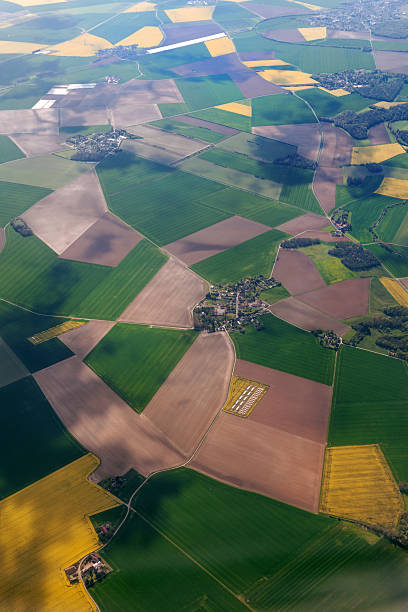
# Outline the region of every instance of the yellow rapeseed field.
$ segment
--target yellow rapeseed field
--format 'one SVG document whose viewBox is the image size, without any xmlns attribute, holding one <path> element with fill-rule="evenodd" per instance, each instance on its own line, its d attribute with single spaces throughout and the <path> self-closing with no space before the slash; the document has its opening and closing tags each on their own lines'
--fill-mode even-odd
<svg viewBox="0 0 408 612">
<path fill-rule="evenodd" d="M 341 97 L 346 95 L 350 95 L 350 92 L 341 88 L 330 90 L 320 86 L 318 89 L 335 96 L 337 97 Z"/>
<path fill-rule="evenodd" d="M 2 526 L 0 531 L 1 567 L 0 610 L 18 612 L 34 611 L 43 612 L 62 610 L 69 612 L 89 611 L 95 608 L 80 584 L 69 585 L 64 570 L 87 554 L 97 549 L 100 544 L 88 516 L 117 506 L 117 501 L 106 491 L 88 481 L 87 476 L 99 465 L 99 461 L 93 454 L 88 454 L 0 502 L 1 522 Z"/>
<path fill-rule="evenodd" d="M 299 33 L 304 37 L 306 41 L 310 41 L 322 39 L 326 38 L 326 25 L 321 27 L 312 27 L 298 28 Z"/>
<path fill-rule="evenodd" d="M 28 338 L 29 341 L 33 344 L 38 344 L 46 341 L 56 337 L 66 332 L 86 324 L 86 321 L 81 321 L 69 320 L 65 322 L 56 326 L 43 331 Z"/>
<path fill-rule="evenodd" d="M 126 13 L 130 13 L 137 12 L 135 13 L 143 12 L 147 12 L 154 11 L 156 7 L 156 4 L 151 2 L 146 1 L 142 1 L 130 7 L 123 12 Z"/>
<path fill-rule="evenodd" d="M 380 280 L 383 285 L 386 289 L 399 304 L 408 307 L 408 293 L 401 285 L 401 284 L 394 279 L 386 277 L 381 277 Z"/>
<path fill-rule="evenodd" d="M 375 103 L 374 106 L 381 108 L 389 109 L 390 108 L 394 106 L 397 106 L 402 104 L 406 104 L 406 102 L 393 102 L 382 101 Z"/>
<path fill-rule="evenodd" d="M 352 153 L 352 158 L 351 163 L 358 165 L 373 162 L 380 163 L 400 154 L 405 153 L 405 149 L 398 143 L 391 143 L 387 144 L 359 147 L 354 147 Z"/>
<path fill-rule="evenodd" d="M 90 57 L 95 55 L 98 50 L 109 48 L 113 48 L 113 45 L 105 39 L 88 33 L 85 33 L 69 41 L 50 47 L 54 52 L 53 55 L 72 57 Z"/>
<path fill-rule="evenodd" d="M 277 66 L 290 65 L 289 63 L 279 59 L 266 59 L 264 60 L 255 60 L 243 61 L 242 63 L 248 67 L 258 67 L 269 66 Z"/>
<path fill-rule="evenodd" d="M 15 42 L 6 40 L 8 41 L 0 41 L 0 54 L 11 54 L 9 53 L 18 54 L 29 54 L 38 49 L 46 47 L 45 45 L 41 45 L 37 43 L 21 42 Z"/>
<path fill-rule="evenodd" d="M 385 177 L 382 182 L 380 186 L 376 191 L 376 193 L 392 197 L 403 199 L 408 199 L 408 180 L 399 179 L 391 177 Z"/>
<path fill-rule="evenodd" d="M 173 23 L 178 23 L 198 21 L 204 21 L 211 20 L 215 6 L 193 6 L 184 8 L 168 9 L 164 11 Z"/>
<path fill-rule="evenodd" d="M 228 37 L 226 36 L 221 38 L 205 41 L 205 44 L 212 57 L 216 57 L 232 53 L 236 51 L 233 41 Z"/>
<path fill-rule="evenodd" d="M 362 446 L 346 446 L 327 448 L 326 451 L 320 505 L 320 511 L 327 514 L 346 518 L 372 525 L 377 525 L 392 529 L 397 523 L 400 515 L 404 508 L 402 497 L 385 458 L 378 445 L 364 445 Z"/>
<path fill-rule="evenodd" d="M 228 398 L 223 408 L 224 411 L 244 418 L 248 417 L 256 405 L 262 398 L 269 388 L 268 386 L 258 382 L 234 375 L 231 382 Z"/>
<path fill-rule="evenodd" d="M 232 113 L 239 114 L 250 117 L 252 116 L 252 107 L 241 103 L 235 102 L 219 105 L 214 108 L 216 108 L 227 111 Z"/>
<path fill-rule="evenodd" d="M 141 28 L 132 34 L 117 43 L 118 46 L 125 45 L 137 45 L 141 48 L 147 48 L 154 47 L 158 46 L 161 42 L 163 38 L 163 34 L 159 27 L 155 26 L 146 26 Z"/>
<path fill-rule="evenodd" d="M 304 86 L 300 85 L 301 86 L 284 86 L 284 90 L 285 89 L 289 91 L 293 91 L 295 92 L 313 88 L 313 86 L 312 85 L 308 85 Z"/>
<path fill-rule="evenodd" d="M 288 0 L 288 1 L 302 6 L 309 9 L 309 10 L 318 11 L 323 10 L 323 7 L 316 5 L 303 2 L 299 0 Z"/>
<path fill-rule="evenodd" d="M 266 80 L 274 83 L 278 85 L 305 85 L 314 84 L 317 82 L 311 78 L 311 75 L 312 74 L 300 71 L 282 70 L 275 70 L 271 69 L 258 72 L 258 74 Z"/>
</svg>

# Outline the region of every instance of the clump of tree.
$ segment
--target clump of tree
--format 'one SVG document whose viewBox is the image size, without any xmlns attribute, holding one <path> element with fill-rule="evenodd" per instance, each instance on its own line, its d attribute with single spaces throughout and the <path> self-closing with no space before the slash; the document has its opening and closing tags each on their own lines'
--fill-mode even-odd
<svg viewBox="0 0 408 612">
<path fill-rule="evenodd" d="M 368 137 L 368 130 L 375 125 L 385 122 L 392 122 L 406 120 L 408 119 L 408 103 L 394 106 L 388 109 L 377 107 L 373 107 L 364 112 L 358 113 L 352 110 L 346 110 L 331 118 L 326 118 L 324 120 L 333 121 L 334 125 L 347 131 L 353 138 L 360 139 L 364 139 Z"/>
<path fill-rule="evenodd" d="M 358 186 L 362 185 L 363 181 L 364 180 L 360 177 L 347 176 L 347 186 Z"/>
<path fill-rule="evenodd" d="M 319 340 L 319 344 L 325 348 L 331 349 L 337 351 L 340 347 L 342 342 L 341 337 L 336 334 L 333 330 L 325 330 L 317 329 L 310 332 Z"/>
<path fill-rule="evenodd" d="M 294 153 L 282 158 L 275 159 L 273 163 L 277 164 L 300 168 L 307 169 L 315 170 L 318 164 L 314 161 L 296 153 Z"/>
<path fill-rule="evenodd" d="M 408 22 L 404 19 L 399 20 L 391 20 L 387 21 L 374 25 L 372 29 L 372 33 L 377 36 L 381 36 L 385 37 L 403 39 L 408 37 Z"/>
<path fill-rule="evenodd" d="M 328 253 L 333 256 L 340 258 L 343 264 L 351 270 L 366 270 L 380 265 L 380 261 L 369 251 L 365 249 L 360 245 L 352 243 L 341 242 L 334 245 L 334 248 L 329 250 Z"/>
<path fill-rule="evenodd" d="M 370 163 L 366 163 L 365 166 L 369 172 L 374 173 L 381 173 L 383 169 L 381 164 L 374 162 L 368 162 Z"/>
<path fill-rule="evenodd" d="M 287 249 L 293 249 L 307 247 L 313 245 L 320 244 L 321 241 L 318 239 L 302 237 L 294 238 L 286 240 L 281 243 L 281 247 Z"/>
<path fill-rule="evenodd" d="M 26 222 L 25 220 L 20 217 L 16 217 L 16 218 L 10 221 L 11 225 L 15 231 L 21 235 L 21 236 L 25 237 L 33 235 L 33 231 L 32 230 Z"/>
</svg>

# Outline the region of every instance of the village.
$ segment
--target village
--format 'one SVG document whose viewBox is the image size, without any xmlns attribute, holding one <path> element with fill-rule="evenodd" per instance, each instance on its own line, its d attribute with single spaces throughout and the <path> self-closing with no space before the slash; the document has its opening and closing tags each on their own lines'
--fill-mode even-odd
<svg viewBox="0 0 408 612">
<path fill-rule="evenodd" d="M 196 329 L 204 329 L 210 332 L 222 330 L 237 330 L 244 331 L 245 325 L 252 325 L 259 329 L 263 326 L 257 316 L 268 309 L 268 304 L 260 298 L 262 292 L 282 285 L 272 277 L 268 279 L 261 275 L 251 278 L 245 278 L 234 284 L 220 285 L 211 285 L 209 291 L 201 302 L 194 308 L 194 324 Z"/>
<path fill-rule="evenodd" d="M 100 132 L 89 135 L 76 134 L 67 138 L 66 143 L 77 151 L 70 158 L 76 161 L 99 161 L 110 155 L 114 155 L 120 151 L 122 141 L 128 139 L 135 139 L 139 138 L 123 129 L 114 129 L 106 132 Z"/>
<path fill-rule="evenodd" d="M 354 2 L 346 2 L 335 8 L 329 11 L 325 10 L 309 17 L 308 20 L 311 26 L 325 26 L 335 30 L 355 31 L 370 30 L 380 26 L 380 24 L 399 19 L 402 5 L 405 3 L 401 0 L 393 2 L 389 0 L 358 0 Z"/>
</svg>

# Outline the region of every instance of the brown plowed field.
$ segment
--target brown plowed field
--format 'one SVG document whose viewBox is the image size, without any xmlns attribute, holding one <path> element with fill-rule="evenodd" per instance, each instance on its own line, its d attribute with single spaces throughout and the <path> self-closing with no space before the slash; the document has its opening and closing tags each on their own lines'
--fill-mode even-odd
<svg viewBox="0 0 408 612">
<path fill-rule="evenodd" d="M 390 143 L 390 138 L 384 123 L 382 123 L 372 127 L 368 132 L 368 138 L 370 139 L 371 145 L 375 145 L 388 144 Z"/>
<path fill-rule="evenodd" d="M 120 398 L 78 358 L 74 356 L 38 372 L 33 376 L 62 422 L 81 444 L 101 458 L 101 465 L 95 473 L 93 478 L 97 481 L 109 476 L 122 474 L 132 468 L 145 476 L 156 470 L 176 466 L 183 463 L 183 458 L 169 443 L 150 421 L 138 414 Z"/>
<path fill-rule="evenodd" d="M 329 223 L 328 218 L 312 213 L 306 213 L 306 214 L 299 216 L 276 227 L 280 231 L 295 235 L 302 233 L 309 230 L 317 230 L 326 227 Z"/>
<path fill-rule="evenodd" d="M 190 456 L 214 417 L 222 408 L 227 398 L 230 379 L 234 362 L 234 351 L 230 340 L 226 333 L 219 332 L 212 334 L 201 334 L 184 356 L 145 409 L 142 415 L 148 420 L 185 456 Z"/>
<path fill-rule="evenodd" d="M 345 236 L 332 236 L 330 232 L 328 231 L 311 230 L 304 233 L 303 237 L 315 238 L 320 240 L 323 242 L 341 242 L 348 241 L 348 238 Z"/>
<path fill-rule="evenodd" d="M 29 375 L 29 372 L 14 352 L 0 337 L 0 387 L 5 386 L 22 378 Z"/>
<path fill-rule="evenodd" d="M 400 280 L 402 283 L 407 289 L 408 291 L 408 278 L 401 278 Z M 1 251 L 1 247 L 0 249 Z"/>
<path fill-rule="evenodd" d="M 204 37 L 222 32 L 222 29 L 218 25 L 211 21 L 204 21 L 200 22 L 172 23 L 166 24 L 161 28 L 165 33 L 166 37 L 162 44 L 164 46 L 175 44 L 177 43 Z"/>
<path fill-rule="evenodd" d="M 399 73 L 408 74 L 408 53 L 389 51 L 374 51 L 373 54 L 375 63 L 377 69 L 394 73 Z"/>
<path fill-rule="evenodd" d="M 71 330 L 58 337 L 73 352 L 81 359 L 84 359 L 88 354 L 102 339 L 110 330 L 114 326 L 115 322 L 111 321 L 97 320 L 90 320 L 83 326 Z"/>
<path fill-rule="evenodd" d="M 220 74 L 225 74 L 229 75 L 232 72 L 245 68 L 239 60 L 237 55 L 234 53 L 229 53 L 224 55 L 181 65 L 171 68 L 172 72 L 173 72 L 180 76 L 204 76 Z"/>
<path fill-rule="evenodd" d="M 22 215 L 35 234 L 57 253 L 61 254 L 101 217 L 107 212 L 107 206 L 95 172 L 91 171 L 86 173 L 55 191 L 38 202 Z"/>
<path fill-rule="evenodd" d="M 329 386 L 273 369 L 242 360 L 237 360 L 234 374 L 252 380 L 268 385 L 270 388 L 251 413 L 248 419 L 261 424 L 283 430 L 287 432 L 322 444 L 326 443 L 327 433 L 330 411 L 332 390 Z"/>
<path fill-rule="evenodd" d="M 26 109 L 22 110 L 0 110 L 0 134 L 32 133 L 44 135 L 51 134 L 58 135 L 58 111 L 54 109 L 41 109 L 39 110 Z"/>
<path fill-rule="evenodd" d="M 174 259 L 169 259 L 167 263 L 162 267 L 153 278 L 127 307 L 118 320 L 132 323 L 161 325 L 172 327 L 193 327 L 192 309 L 204 296 L 206 292 L 206 283 L 182 264 Z"/>
<path fill-rule="evenodd" d="M 247 51 L 239 52 L 239 57 L 243 63 L 245 61 L 258 60 L 275 59 L 276 55 L 275 51 L 269 50 L 261 50 L 259 51 Z"/>
<path fill-rule="evenodd" d="M 132 79 L 119 86 L 116 95 L 116 101 L 120 102 L 123 100 L 128 103 L 135 105 L 174 103 L 178 103 L 185 102 L 173 79 L 151 80 L 146 80 Z"/>
<path fill-rule="evenodd" d="M 318 512 L 321 477 L 325 445 L 249 419 L 240 418 L 226 413 L 222 413 L 211 430 L 194 460 L 188 465 L 198 471 L 237 487 L 253 491 L 312 512 Z"/>
<path fill-rule="evenodd" d="M 189 125 L 206 128 L 225 135 L 228 136 L 232 136 L 239 133 L 239 130 L 204 120 L 198 118 L 185 115 L 179 115 L 172 118 L 175 120 L 175 121 Z"/>
<path fill-rule="evenodd" d="M 369 313 L 368 312 L 369 306 L 370 278 L 356 278 L 354 279 L 346 280 L 299 296 L 300 299 L 310 305 L 338 319 L 345 319 Z"/>
<path fill-rule="evenodd" d="M 274 29 L 274 30 L 263 32 L 264 36 L 270 39 L 282 42 L 293 43 L 304 43 L 305 39 L 300 33 L 297 29 Z"/>
<path fill-rule="evenodd" d="M 163 247 L 169 252 L 181 260 L 189 266 L 193 264 L 225 250 L 270 230 L 270 227 L 238 216 L 233 216 L 204 229 L 169 244 Z"/>
<path fill-rule="evenodd" d="M 341 167 L 335 168 L 319 167 L 315 174 L 313 184 L 313 190 L 321 206 L 326 213 L 328 213 L 336 206 L 336 185 L 341 185 L 343 182 L 343 173 Z"/>
<path fill-rule="evenodd" d="M 246 3 L 246 9 L 261 17 L 265 19 L 280 17 L 310 13 L 308 9 L 300 7 L 280 6 L 267 5 L 263 4 L 258 4 L 251 2 Z"/>
<path fill-rule="evenodd" d="M 311 331 L 316 329 L 331 330 L 335 331 L 338 335 L 343 336 L 346 332 L 350 330 L 350 327 L 339 321 L 293 297 L 289 297 L 271 305 L 270 310 L 278 317 L 305 330 Z"/>
<path fill-rule="evenodd" d="M 154 121 L 163 118 L 156 104 L 135 105 L 135 103 L 131 100 L 124 99 L 123 101 L 117 102 L 111 106 L 112 118 L 112 123 L 115 129 L 120 129 L 150 121 Z"/>
<path fill-rule="evenodd" d="M 28 157 L 30 157 L 67 150 L 67 145 L 64 144 L 64 136 L 28 134 L 14 134 L 9 136 L 24 153 Z"/>
<path fill-rule="evenodd" d="M 335 30 L 331 30 L 327 29 L 327 38 L 332 39 L 349 39 L 366 40 L 370 40 L 370 35 L 368 31 L 353 31 Z"/>
<path fill-rule="evenodd" d="M 155 147 L 159 155 L 161 150 L 175 154 L 175 159 L 180 159 L 195 153 L 208 146 L 208 143 L 163 130 L 150 125 L 139 125 L 141 126 L 131 127 L 128 131 L 144 139 L 143 141 L 137 140 L 128 141 L 129 148 L 137 154 L 142 154 L 139 150 L 143 151 L 142 147 L 148 145 Z"/>
<path fill-rule="evenodd" d="M 106 213 L 89 228 L 60 255 L 62 258 L 91 263 L 109 266 L 117 266 L 142 238 L 139 233 L 109 213 Z"/>
<path fill-rule="evenodd" d="M 229 72 L 229 75 L 241 92 L 245 98 L 249 98 L 253 97 L 288 93 L 287 91 L 279 86 L 267 81 L 249 68 L 245 68 L 245 69 Z"/>
<path fill-rule="evenodd" d="M 353 141 L 350 135 L 341 129 L 327 124 L 323 122 L 321 125 L 324 132 L 324 142 L 319 162 L 319 166 L 338 167 L 350 164 L 353 145 Z"/>
<path fill-rule="evenodd" d="M 76 107 L 73 108 L 69 107 L 60 108 L 60 127 L 76 126 L 99 125 L 105 125 L 109 123 L 109 112 L 107 108 L 103 107 L 86 108 Z"/>
<path fill-rule="evenodd" d="M 309 124 L 289 125 L 270 126 L 252 127 L 252 133 L 291 144 L 298 147 L 297 152 L 298 154 L 314 161 L 316 161 L 320 145 L 320 131 L 317 123 L 307 123 Z"/>
<path fill-rule="evenodd" d="M 295 295 L 326 287 L 325 283 L 317 269 L 309 257 L 303 253 L 295 250 L 281 249 L 279 250 L 277 259 L 272 273 L 273 277 L 280 281 L 283 285 L 291 294 Z"/>
</svg>

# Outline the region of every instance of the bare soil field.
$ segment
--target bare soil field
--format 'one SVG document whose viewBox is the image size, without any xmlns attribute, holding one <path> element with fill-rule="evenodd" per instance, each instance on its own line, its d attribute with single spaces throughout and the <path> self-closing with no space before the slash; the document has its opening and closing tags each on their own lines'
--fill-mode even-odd
<svg viewBox="0 0 408 612">
<path fill-rule="evenodd" d="M 175 121 L 189 125 L 206 128 L 228 136 L 232 136 L 236 134 L 240 133 L 239 130 L 204 120 L 195 117 L 184 115 L 180 115 L 173 117 L 174 121 Z"/>
<path fill-rule="evenodd" d="M 205 259 L 270 230 L 270 227 L 238 216 L 233 216 L 213 225 L 176 241 L 165 246 L 164 249 L 181 260 L 189 266 Z"/>
<path fill-rule="evenodd" d="M 132 79 L 120 85 L 115 96 L 117 103 L 122 102 L 126 104 L 141 105 L 175 103 L 185 102 L 173 79 L 151 80 L 144 80 Z"/>
<path fill-rule="evenodd" d="M 181 161 L 184 157 L 173 151 L 153 145 L 147 144 L 140 140 L 128 140 L 123 143 L 122 148 L 124 150 L 129 151 L 141 157 L 166 165 L 171 165 L 176 162 Z M 134 128 L 126 128 L 128 132 Z"/>
<path fill-rule="evenodd" d="M 324 134 L 324 142 L 319 162 L 319 166 L 337 167 L 350 164 L 353 145 L 353 141 L 350 135 L 339 128 L 326 124 L 323 121 L 322 126 Z"/>
<path fill-rule="evenodd" d="M 35 234 L 57 253 L 61 254 L 89 228 L 107 212 L 107 206 L 97 177 L 94 171 L 90 171 L 55 191 L 38 202 L 22 215 Z"/>
<path fill-rule="evenodd" d="M 253 127 L 251 131 L 255 134 L 288 143 L 298 147 L 297 152 L 298 154 L 314 161 L 317 160 L 318 153 L 320 145 L 320 131 L 317 123 L 307 123 L 309 124 L 289 125 L 269 126 Z"/>
<path fill-rule="evenodd" d="M 336 185 L 341 185 L 343 182 L 343 172 L 341 167 L 331 168 L 319 166 L 315 174 L 313 184 L 313 190 L 315 195 L 324 211 L 328 213 L 336 206 Z"/>
<path fill-rule="evenodd" d="M 109 123 L 109 110 L 105 107 L 84 108 L 78 107 L 71 108 L 69 107 L 60 108 L 60 127 L 78 126 L 99 125 L 104 125 Z"/>
<path fill-rule="evenodd" d="M 310 212 L 303 215 L 299 216 L 276 227 L 278 230 L 294 235 L 304 232 L 308 230 L 317 230 L 327 226 L 328 222 L 327 218 Z"/>
<path fill-rule="evenodd" d="M 79 358 L 74 356 L 38 372 L 34 376 L 37 382 L 58 416 L 71 433 L 85 447 L 101 458 L 101 465 L 92 477 L 97 482 L 105 477 L 122 474 L 133 468 L 145 476 L 158 469 L 176 466 L 183 462 L 183 458 L 169 443 L 150 421 L 138 414 L 120 398 L 95 374 Z"/>
<path fill-rule="evenodd" d="M 29 134 L 19 134 L 10 135 L 11 140 L 20 148 L 27 157 L 32 157 L 37 155 L 41 155 L 63 151 L 67 149 L 67 145 L 64 144 L 64 137 L 62 136 L 43 134 L 45 135 Z"/>
<path fill-rule="evenodd" d="M 188 465 L 198 471 L 222 481 L 240 488 L 253 491 L 312 512 L 318 512 L 321 477 L 325 445 L 249 419 L 244 419 L 226 413 L 222 413 L 211 430 L 194 460 Z"/>
<path fill-rule="evenodd" d="M 331 30 L 327 29 L 327 38 L 332 39 L 349 39 L 368 40 L 370 39 L 370 35 L 368 31 L 353 31 L 335 30 Z"/>
<path fill-rule="evenodd" d="M 328 231 L 311 230 L 304 233 L 304 237 L 315 238 L 320 240 L 324 242 L 341 242 L 348 241 L 348 238 L 345 236 L 332 236 L 330 232 Z"/>
<path fill-rule="evenodd" d="M 257 60 L 275 59 L 276 55 L 275 51 L 269 50 L 262 50 L 258 51 L 247 51 L 239 52 L 238 54 L 242 62 L 248 61 Z"/>
<path fill-rule="evenodd" d="M 165 38 L 161 43 L 165 46 L 208 36 L 222 32 L 222 30 L 218 25 L 211 21 L 201 21 L 203 22 L 165 24 L 162 28 L 165 34 Z"/>
<path fill-rule="evenodd" d="M 22 378 L 29 375 L 29 372 L 14 352 L 0 337 L 0 387 L 5 386 Z"/>
<path fill-rule="evenodd" d="M 114 326 L 115 322 L 102 320 L 90 320 L 83 326 L 75 328 L 59 336 L 59 339 L 74 353 L 78 356 L 82 361 L 88 354 L 102 339 L 110 330 Z"/>
<path fill-rule="evenodd" d="M 243 69 L 244 67 L 236 54 L 228 54 L 220 56 L 181 65 L 170 69 L 179 76 L 204 76 L 220 74 L 228 74 L 231 72 Z"/>
<path fill-rule="evenodd" d="M 334 330 L 338 335 L 343 336 L 346 332 L 350 330 L 350 327 L 339 321 L 293 297 L 289 297 L 271 305 L 270 310 L 275 315 L 291 324 L 310 331 L 315 329 Z"/>
<path fill-rule="evenodd" d="M 131 127 L 128 131 L 143 138 L 143 143 L 138 140 L 129 141 L 129 145 L 138 155 L 138 149 L 139 145 L 151 145 L 157 148 L 159 153 L 160 149 L 176 155 L 176 159 L 181 159 L 207 147 L 208 143 L 163 130 L 153 126 L 143 125 L 135 127 Z"/>
<path fill-rule="evenodd" d="M 246 9 L 253 13 L 266 19 L 279 17 L 283 17 L 293 15 L 298 15 L 308 13 L 310 12 L 306 9 L 303 9 L 299 7 L 289 7 L 268 5 L 262 4 L 258 4 L 251 2 L 246 5 Z"/>
<path fill-rule="evenodd" d="M 107 212 L 88 229 L 64 251 L 60 254 L 61 258 L 91 263 L 109 266 L 117 266 L 124 258 L 140 241 L 142 237 L 139 233 L 111 214 Z"/>
<path fill-rule="evenodd" d="M 255 72 L 248 68 L 229 73 L 230 78 L 231 78 L 242 93 L 244 98 L 249 98 L 277 94 L 288 93 L 286 90 L 264 79 Z"/>
<path fill-rule="evenodd" d="M 162 116 L 156 104 L 137 104 L 132 100 L 132 96 L 130 95 L 119 102 L 111 104 L 112 124 L 115 129 L 121 129 L 126 128 L 129 126 L 162 119 Z"/>
<path fill-rule="evenodd" d="M 370 278 L 356 278 L 347 280 L 298 296 L 301 300 L 314 307 L 338 319 L 345 319 L 369 313 L 368 312 L 369 306 Z"/>
<path fill-rule="evenodd" d="M 332 390 L 329 386 L 266 367 L 242 360 L 237 360 L 234 374 L 252 380 L 268 385 L 270 389 L 257 405 L 248 418 L 253 421 L 264 424 L 319 443 L 325 444 L 330 413 Z"/>
<path fill-rule="evenodd" d="M 206 283 L 177 260 L 171 258 L 167 262 L 129 305 L 122 314 L 118 320 L 131 323 L 162 325 L 172 327 L 193 327 L 192 309 L 204 296 L 206 292 Z"/>
<path fill-rule="evenodd" d="M 408 53 L 389 51 L 374 51 L 373 53 L 375 64 L 377 69 L 394 73 L 399 73 L 408 74 Z"/>
<path fill-rule="evenodd" d="M 222 408 L 227 398 L 230 379 L 234 362 L 234 352 L 232 344 L 227 334 L 222 332 L 211 334 L 202 333 L 187 352 L 142 413 L 185 457 L 190 456 L 214 417 Z"/>
<path fill-rule="evenodd" d="M 293 43 L 304 43 L 305 41 L 304 37 L 300 33 L 297 29 L 275 29 L 270 31 L 264 32 L 263 35 L 270 39 L 282 42 Z"/>
<path fill-rule="evenodd" d="M 26 109 L 22 110 L 0 110 L 0 134 L 30 133 L 43 135 L 52 134 L 58 135 L 58 111 L 54 109 L 41 109 L 39 110 Z"/>
<path fill-rule="evenodd" d="M 280 248 L 272 274 L 273 277 L 280 281 L 289 292 L 294 295 L 301 294 L 316 289 L 325 288 L 326 286 L 324 281 L 311 259 L 301 252 L 293 250 L 281 249 Z"/>
<path fill-rule="evenodd" d="M 371 145 L 375 145 L 388 144 L 390 143 L 390 138 L 384 123 L 374 126 L 368 130 L 368 138 L 370 139 Z"/>
</svg>

